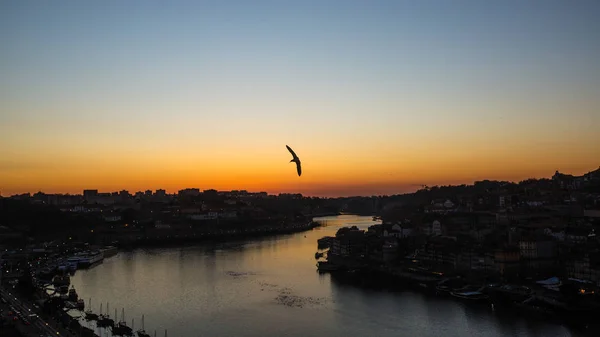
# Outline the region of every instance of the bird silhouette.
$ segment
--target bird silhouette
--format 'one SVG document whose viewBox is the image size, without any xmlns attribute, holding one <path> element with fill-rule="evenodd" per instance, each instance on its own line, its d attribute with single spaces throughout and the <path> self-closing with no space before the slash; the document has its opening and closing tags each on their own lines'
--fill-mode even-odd
<svg viewBox="0 0 600 337">
<path fill-rule="evenodd" d="M 301 176 L 301 171 L 302 173 L 301 166 L 301 162 L 297 155 L 295 153 L 287 144 L 286 147 L 291 154 L 292 154 L 293 158 L 290 162 L 295 162 L 296 164 L 298 176 Z"/>
</svg>

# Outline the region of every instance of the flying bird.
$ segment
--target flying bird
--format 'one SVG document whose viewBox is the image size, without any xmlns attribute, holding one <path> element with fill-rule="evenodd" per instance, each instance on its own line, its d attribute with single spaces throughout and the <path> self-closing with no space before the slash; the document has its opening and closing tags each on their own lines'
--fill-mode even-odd
<svg viewBox="0 0 600 337">
<path fill-rule="evenodd" d="M 293 150 L 287 145 L 286 146 L 286 147 L 291 154 L 292 154 L 293 158 L 290 162 L 295 162 L 296 164 L 298 176 L 301 176 L 301 162 L 300 160 Z"/>
</svg>

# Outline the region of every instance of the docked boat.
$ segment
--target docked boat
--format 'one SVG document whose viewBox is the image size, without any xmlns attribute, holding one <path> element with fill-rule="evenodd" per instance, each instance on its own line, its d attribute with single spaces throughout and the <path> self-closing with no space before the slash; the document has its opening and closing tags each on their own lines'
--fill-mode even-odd
<svg viewBox="0 0 600 337">
<path fill-rule="evenodd" d="M 56 268 L 57 267 L 53 265 L 51 266 L 47 266 L 38 270 L 37 274 L 40 279 L 49 280 L 55 275 Z"/>
<path fill-rule="evenodd" d="M 72 256 L 74 257 L 69 257 L 66 262 L 67 265 L 69 270 L 75 270 L 79 267 L 79 263 L 81 259 L 81 257 L 79 256 Z"/>
<path fill-rule="evenodd" d="M 481 291 L 484 288 L 482 287 L 467 286 L 460 289 L 449 293 L 454 297 L 470 301 L 487 301 L 489 298 L 489 296 Z"/>
<path fill-rule="evenodd" d="M 467 292 L 451 292 L 451 295 L 455 297 L 468 300 L 481 301 L 488 300 L 489 296 L 483 293 L 476 291 L 471 291 Z"/>
<path fill-rule="evenodd" d="M 90 251 L 92 252 L 88 252 L 77 255 L 78 259 L 79 257 L 78 264 L 78 268 L 85 268 L 103 261 L 104 257 L 103 253 L 99 251 Z"/>
<path fill-rule="evenodd" d="M 150 336 L 147 332 L 146 334 L 144 323 L 144 315 L 142 315 L 142 327 L 141 329 L 137 331 L 137 336 L 140 337 L 150 337 Z"/>
<path fill-rule="evenodd" d="M 97 322 L 97 326 L 100 327 L 109 327 L 114 325 L 114 320 L 110 318 L 109 313 L 108 315 L 109 309 L 108 311 L 109 305 L 107 302 L 107 311 L 106 315 L 102 314 L 102 305 L 101 303 L 100 309 L 100 313 L 101 313 L 98 317 Z"/>
<path fill-rule="evenodd" d="M 445 279 L 438 283 L 436 287 L 436 290 L 438 294 L 449 294 L 454 291 L 458 291 L 466 286 L 466 281 L 459 277 L 455 277 L 457 278 L 451 278 Z"/>
<path fill-rule="evenodd" d="M 113 335 L 123 335 L 132 336 L 133 334 L 133 325 L 134 321 L 132 319 L 132 327 L 127 326 L 125 320 L 124 311 L 124 307 L 122 310 L 122 316 L 121 321 L 114 325 L 111 330 Z"/>
<path fill-rule="evenodd" d="M 101 250 L 102 254 L 105 259 L 113 256 L 117 254 L 118 253 L 118 249 L 116 247 L 112 246 L 107 246 L 107 247 Z"/>
<path fill-rule="evenodd" d="M 73 285 L 68 291 L 68 297 L 70 301 L 76 302 L 78 299 L 78 295 Z"/>
<path fill-rule="evenodd" d="M 65 307 L 68 309 L 75 309 L 77 308 L 77 304 L 75 302 L 69 301 L 65 301 Z"/>
<path fill-rule="evenodd" d="M 88 320 L 98 320 L 98 314 L 92 312 L 91 301 L 91 297 L 89 301 L 89 306 L 90 306 L 89 310 L 85 312 L 85 319 Z M 82 301 L 81 299 L 80 301 Z"/>
<path fill-rule="evenodd" d="M 52 280 L 53 285 L 58 286 L 66 285 L 67 287 L 67 292 L 68 290 L 68 286 L 70 283 L 70 279 L 69 275 L 56 275 Z"/>
<path fill-rule="evenodd" d="M 528 287 L 524 286 L 507 284 L 503 285 L 493 284 L 487 285 L 483 291 L 490 297 L 490 300 L 496 304 L 506 304 L 510 305 L 518 303 L 521 303 L 529 298 L 534 294 L 533 290 Z"/>
</svg>

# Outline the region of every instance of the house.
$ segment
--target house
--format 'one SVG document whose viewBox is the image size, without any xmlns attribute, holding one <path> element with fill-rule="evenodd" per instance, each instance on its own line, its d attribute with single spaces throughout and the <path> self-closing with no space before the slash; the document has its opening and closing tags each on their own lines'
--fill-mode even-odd
<svg viewBox="0 0 600 337">
<path fill-rule="evenodd" d="M 439 213 L 444 213 L 454 208 L 455 205 L 451 200 L 447 199 L 436 199 L 431 201 L 431 207 L 430 205 L 429 210 L 430 212 Z"/>
<path fill-rule="evenodd" d="M 413 231 L 412 227 L 409 227 L 405 224 L 397 223 L 393 225 L 384 229 L 383 232 L 383 236 L 386 237 L 395 237 L 399 239 L 405 238 L 409 237 L 413 235 Z"/>
<path fill-rule="evenodd" d="M 430 222 L 426 222 L 421 226 L 421 230 L 424 235 L 431 236 L 437 236 L 442 235 L 442 225 L 440 221 L 438 220 L 434 220 Z"/>
</svg>

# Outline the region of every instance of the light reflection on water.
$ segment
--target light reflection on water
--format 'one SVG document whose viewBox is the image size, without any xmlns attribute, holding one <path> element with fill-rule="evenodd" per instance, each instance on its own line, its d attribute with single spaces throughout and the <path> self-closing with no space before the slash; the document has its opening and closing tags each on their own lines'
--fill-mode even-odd
<svg viewBox="0 0 600 337">
<path fill-rule="evenodd" d="M 122 252 L 92 269 L 78 272 L 71 279 L 79 295 L 87 301 L 92 298 L 93 309 L 97 311 L 100 303 L 110 302 L 112 316 L 116 307 L 120 318 L 123 307 L 128 325 L 135 317 L 135 329 L 140 328 L 142 314 L 145 315 L 145 330 L 152 335 L 157 329 L 157 336 L 163 336 L 166 328 L 170 337 L 179 336 L 407 336 L 575 336 L 568 329 L 560 325 L 495 314 L 488 308 L 468 306 L 449 299 L 434 297 L 410 291 L 396 292 L 368 290 L 338 282 L 327 274 L 321 275 L 316 272 L 314 254 L 317 249 L 317 238 L 334 234 L 340 226 L 356 225 L 363 230 L 375 223 L 372 217 L 344 216 L 320 218 L 327 225 L 307 232 L 275 237 L 191 247 L 160 249 L 141 249 L 130 252 Z"/>
</svg>

